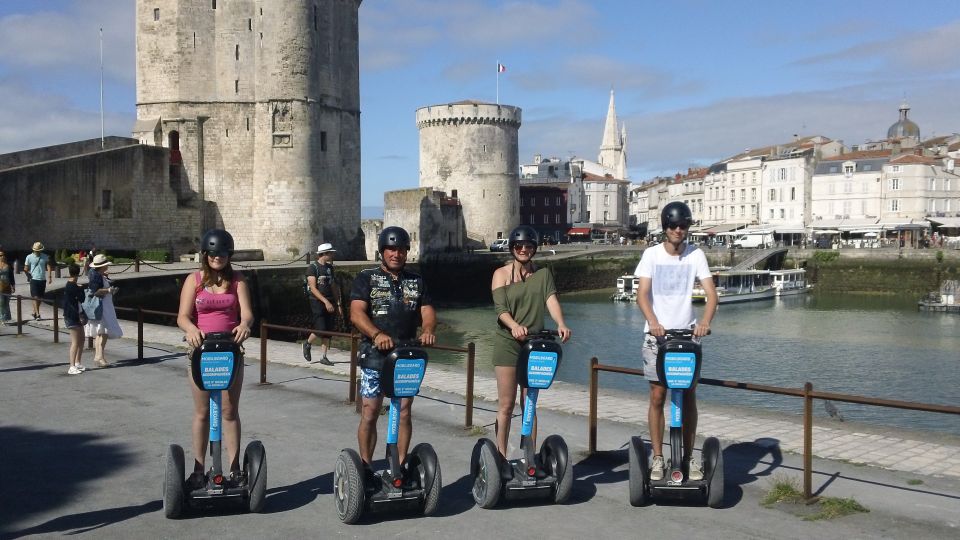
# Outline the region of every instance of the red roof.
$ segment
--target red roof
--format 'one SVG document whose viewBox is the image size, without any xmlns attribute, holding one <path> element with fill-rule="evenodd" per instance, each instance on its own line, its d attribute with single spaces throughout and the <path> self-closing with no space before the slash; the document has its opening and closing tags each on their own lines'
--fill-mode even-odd
<svg viewBox="0 0 960 540">
<path fill-rule="evenodd" d="M 572 228 L 568 230 L 567 235 L 589 235 L 591 232 L 591 228 Z"/>
</svg>

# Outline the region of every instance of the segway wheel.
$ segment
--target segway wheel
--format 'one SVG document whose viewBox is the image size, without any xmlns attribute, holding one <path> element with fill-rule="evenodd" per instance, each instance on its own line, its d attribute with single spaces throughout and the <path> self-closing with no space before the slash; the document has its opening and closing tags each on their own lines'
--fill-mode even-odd
<svg viewBox="0 0 960 540">
<path fill-rule="evenodd" d="M 163 494 L 163 506 L 165 517 L 171 519 L 179 518 L 182 514 L 184 501 L 185 483 L 184 452 L 180 445 L 170 444 L 166 452 Z"/>
<path fill-rule="evenodd" d="M 649 500 L 649 494 L 647 488 L 647 481 L 649 474 L 646 451 L 643 441 L 640 437 L 635 436 L 631 438 L 628 448 L 629 474 L 629 499 L 631 505 L 637 507 L 644 506 Z"/>
<path fill-rule="evenodd" d="M 341 521 L 346 524 L 356 523 L 361 517 L 364 504 L 365 490 L 362 464 L 359 456 L 354 450 L 344 449 L 340 454 L 337 460 L 334 473 L 334 492 L 338 516 Z"/>
<path fill-rule="evenodd" d="M 430 516 L 434 514 L 438 506 L 440 494 L 442 490 L 442 479 L 439 461 L 432 446 L 425 443 L 420 443 L 412 449 L 411 456 L 417 461 L 411 464 L 411 471 L 419 475 L 420 483 L 424 491 L 424 497 L 421 509 L 424 516 Z"/>
<path fill-rule="evenodd" d="M 267 460 L 265 449 L 260 441 L 254 440 L 249 443 L 244 451 L 243 462 L 243 468 L 247 477 L 247 508 L 249 512 L 256 513 L 261 512 L 265 501 L 267 486 Z"/>
<path fill-rule="evenodd" d="M 705 471 L 709 478 L 706 501 L 708 506 L 712 508 L 719 508 L 723 505 L 725 488 L 724 479 L 724 473 L 723 456 L 718 439 L 711 437 L 705 440 L 703 448 L 703 458 Z"/>
<path fill-rule="evenodd" d="M 572 464 L 569 459 L 567 446 L 563 438 L 558 435 L 550 435 L 543 443 L 541 451 L 541 462 L 556 479 L 556 483 L 553 493 L 553 501 L 557 504 L 563 504 L 568 500 L 572 490 L 573 477 L 572 470 Z"/>
<path fill-rule="evenodd" d="M 500 458 L 499 453 L 491 441 L 482 438 L 475 444 L 471 461 L 471 472 L 474 478 L 472 490 L 473 497 L 477 505 L 485 509 L 493 508 L 499 500 L 501 489 L 501 479 L 499 467 Z"/>
</svg>

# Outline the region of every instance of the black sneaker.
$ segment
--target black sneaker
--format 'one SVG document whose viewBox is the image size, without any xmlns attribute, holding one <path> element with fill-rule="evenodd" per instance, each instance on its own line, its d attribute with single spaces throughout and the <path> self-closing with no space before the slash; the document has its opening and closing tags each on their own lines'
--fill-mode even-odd
<svg viewBox="0 0 960 540">
<path fill-rule="evenodd" d="M 302 353 L 305 361 L 309 363 L 312 362 L 311 349 L 311 344 L 305 340 L 302 345 Z"/>
<path fill-rule="evenodd" d="M 323 356 L 319 362 L 320 363 L 324 365 L 331 366 L 335 365 L 334 364 L 333 362 L 329 360 L 326 356 Z"/>
<path fill-rule="evenodd" d="M 232 488 L 245 486 L 247 482 L 247 476 L 245 471 L 239 470 L 235 470 L 237 471 L 232 471 L 226 480 L 226 486 Z"/>
<path fill-rule="evenodd" d="M 500 459 L 500 474 L 502 479 L 507 481 L 513 478 L 513 468 L 512 463 L 505 459 Z"/>
<path fill-rule="evenodd" d="M 206 485 L 206 477 L 204 473 L 199 471 L 194 471 L 187 479 L 185 483 L 188 493 L 202 488 Z"/>
<path fill-rule="evenodd" d="M 382 482 L 380 477 L 373 471 L 371 467 L 365 465 L 364 470 L 364 477 L 365 485 L 370 488 L 375 488 L 380 486 Z"/>
</svg>

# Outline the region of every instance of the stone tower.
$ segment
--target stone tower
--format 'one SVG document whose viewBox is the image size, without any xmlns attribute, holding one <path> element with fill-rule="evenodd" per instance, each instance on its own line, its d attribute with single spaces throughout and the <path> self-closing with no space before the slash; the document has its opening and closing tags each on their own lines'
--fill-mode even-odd
<svg viewBox="0 0 960 540">
<path fill-rule="evenodd" d="M 521 124 L 521 108 L 473 101 L 462 101 L 454 103 L 424 107 L 416 110 L 416 120 L 420 136 L 420 186 L 433 188 L 459 198 L 462 206 L 468 244 L 486 246 L 495 239 L 507 237 L 511 229 L 519 224 L 519 177 L 518 130 Z"/>
<path fill-rule="evenodd" d="M 300 255 L 321 242 L 333 242 L 341 253 L 360 255 L 360 153 L 358 11 L 362 0 L 136 0 L 137 120 L 134 136 L 153 133 L 156 142 L 171 149 L 171 182 L 185 200 L 192 200 L 203 208 L 203 229 L 222 225 L 234 235 L 238 249 L 260 248 L 269 259 Z M 202 231 L 183 232 L 199 238 Z"/>
<path fill-rule="evenodd" d="M 612 171 L 613 176 L 618 179 L 627 179 L 626 155 L 626 129 L 624 125 L 619 132 L 617 126 L 618 122 L 615 107 L 614 91 L 611 89 L 605 126 L 598 161 L 602 165 Z"/>
</svg>

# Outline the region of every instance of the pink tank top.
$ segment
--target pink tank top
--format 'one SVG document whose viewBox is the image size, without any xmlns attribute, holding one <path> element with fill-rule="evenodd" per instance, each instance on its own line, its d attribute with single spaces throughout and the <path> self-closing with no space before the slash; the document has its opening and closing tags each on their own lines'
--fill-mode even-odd
<svg viewBox="0 0 960 540">
<path fill-rule="evenodd" d="M 217 332 L 229 332 L 239 324 L 239 303 L 237 291 L 239 277 L 236 273 L 227 291 L 223 293 L 213 293 L 201 288 L 196 294 L 195 303 L 197 323 L 198 328 L 204 333 Z M 195 282 L 199 284 L 203 275 L 198 271 L 195 275 Z"/>
</svg>

